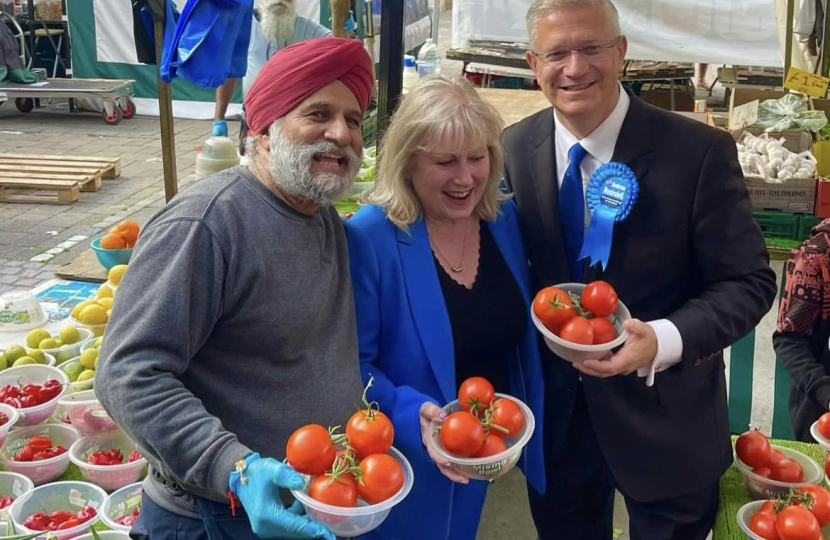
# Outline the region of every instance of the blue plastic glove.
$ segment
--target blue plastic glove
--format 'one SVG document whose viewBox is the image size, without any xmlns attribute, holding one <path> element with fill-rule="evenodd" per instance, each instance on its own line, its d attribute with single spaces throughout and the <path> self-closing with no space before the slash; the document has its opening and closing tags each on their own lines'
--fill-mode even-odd
<svg viewBox="0 0 830 540">
<path fill-rule="evenodd" d="M 248 516 L 254 533 L 261 538 L 311 539 L 322 538 L 329 540 L 336 540 L 335 535 L 326 528 L 303 514 L 303 506 L 298 500 L 289 509 L 285 508 L 279 494 L 279 488 L 294 490 L 302 489 L 305 484 L 303 477 L 289 466 L 271 458 L 261 458 L 258 453 L 253 453 L 245 459 L 246 466 L 243 472 L 233 471 L 230 475 L 229 488 L 240 501 Z M 245 478 L 244 484 L 241 477 Z"/>
<path fill-rule="evenodd" d="M 223 120 L 215 120 L 213 124 L 213 131 L 212 135 L 219 137 L 228 137 L 228 128 L 226 120 L 222 119 Z"/>
<path fill-rule="evenodd" d="M 353 11 L 349 11 L 349 17 L 344 25 L 344 29 L 347 34 L 353 34 L 356 29 L 356 24 L 354 19 L 354 15 Z"/>
</svg>

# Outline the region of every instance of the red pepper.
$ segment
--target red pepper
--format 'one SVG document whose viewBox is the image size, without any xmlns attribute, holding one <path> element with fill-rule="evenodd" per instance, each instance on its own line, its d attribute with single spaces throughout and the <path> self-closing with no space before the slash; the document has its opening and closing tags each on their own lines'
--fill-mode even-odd
<svg viewBox="0 0 830 540">
<path fill-rule="evenodd" d="M 33 396 L 37 396 L 41 389 L 40 385 L 31 384 L 27 384 L 20 387 L 20 392 L 24 395 Z"/>
<path fill-rule="evenodd" d="M 63 510 L 59 510 L 53 512 L 48 515 L 49 519 L 53 522 L 62 523 L 72 518 L 76 517 L 75 513 L 69 511 Z"/>
<path fill-rule="evenodd" d="M 85 522 L 97 516 L 97 512 L 92 506 L 86 506 L 76 513 L 76 518 L 80 520 L 81 522 Z"/>
<path fill-rule="evenodd" d="M 27 528 L 36 531 L 44 531 L 48 530 L 51 523 L 51 521 L 45 513 L 41 512 L 37 512 L 27 517 L 23 524 Z"/>
<path fill-rule="evenodd" d="M 76 517 L 73 517 L 59 524 L 56 528 L 56 530 L 63 530 L 72 528 L 82 524 L 84 522 Z"/>
<path fill-rule="evenodd" d="M 46 436 L 33 436 L 28 439 L 27 444 L 29 446 L 34 450 L 40 451 L 45 450 L 52 448 L 53 444 L 52 440 Z"/>
<path fill-rule="evenodd" d="M 21 448 L 13 458 L 13 461 L 24 462 L 29 462 L 34 460 L 35 452 L 29 445 L 26 445 Z"/>
<path fill-rule="evenodd" d="M 2 509 L 6 508 L 11 505 L 14 501 L 14 497 L 8 496 L 6 497 L 0 497 L 0 509 Z"/>
<path fill-rule="evenodd" d="M 144 457 L 137 451 L 133 451 L 129 454 L 128 461 L 130 463 L 141 459 Z"/>
</svg>

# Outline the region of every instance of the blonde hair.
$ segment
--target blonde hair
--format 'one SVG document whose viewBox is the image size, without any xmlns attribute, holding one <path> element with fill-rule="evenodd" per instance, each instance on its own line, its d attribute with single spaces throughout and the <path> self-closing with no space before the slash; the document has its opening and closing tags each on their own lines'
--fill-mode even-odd
<svg viewBox="0 0 830 540">
<path fill-rule="evenodd" d="M 533 48 L 537 37 L 538 23 L 541 18 L 566 8 L 589 6 L 595 6 L 605 10 L 613 29 L 615 35 L 619 36 L 621 31 L 618 12 L 616 8 L 610 0 L 535 0 L 530 7 L 526 15 L 526 22 L 531 48 Z"/>
<path fill-rule="evenodd" d="M 378 161 L 376 186 L 366 198 L 366 202 L 383 206 L 391 222 L 405 231 L 422 216 L 422 208 L 409 177 L 416 155 L 436 150 L 435 142 L 446 138 L 461 143 L 487 145 L 490 164 L 490 173 L 484 193 L 475 210 L 476 214 L 483 220 L 494 221 L 498 215 L 500 203 L 509 197 L 499 191 L 499 183 L 503 175 L 504 159 L 501 141 L 503 121 L 497 110 L 479 96 L 472 84 L 465 79 L 434 75 L 421 80 L 406 96 L 395 113 L 383 139 Z"/>
</svg>

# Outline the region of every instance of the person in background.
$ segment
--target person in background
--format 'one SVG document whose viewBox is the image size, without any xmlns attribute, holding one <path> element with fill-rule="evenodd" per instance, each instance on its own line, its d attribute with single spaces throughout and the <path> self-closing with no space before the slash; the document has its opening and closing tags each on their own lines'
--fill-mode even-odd
<svg viewBox="0 0 830 540">
<path fill-rule="evenodd" d="M 786 265 L 786 278 L 784 294 L 780 303 L 776 331 L 773 335 L 773 344 L 777 357 L 782 361 L 790 376 L 789 408 L 795 438 L 800 441 L 815 442 L 810 433 L 810 427 L 823 414 L 830 410 L 830 349 L 827 344 L 830 337 L 830 218 L 812 229 L 810 237 L 797 249 L 793 251 Z"/>
<path fill-rule="evenodd" d="M 407 96 L 394 115 L 381 148 L 377 184 L 366 206 L 345 222 L 357 318 L 361 370 L 364 380 L 375 377 L 369 395 L 394 422 L 396 444 L 413 466 L 415 481 L 412 491 L 379 528 L 363 537 L 369 540 L 475 540 L 488 483 L 468 478 L 427 447 L 427 439 L 444 416 L 440 407 L 457 398 L 459 385 L 469 377 L 480 376 L 490 380 L 496 391 L 513 396 L 528 404 L 536 418 L 536 429 L 519 462 L 533 489 L 543 494 L 545 486 L 542 458 L 543 385 L 536 333 L 529 316 L 532 294 L 527 263 L 513 201 L 499 191 L 503 160 L 501 143 L 502 121 L 498 112 L 482 100 L 467 80 L 435 76 L 423 79 Z"/>
<path fill-rule="evenodd" d="M 145 226 L 118 292 L 101 351 L 95 391 L 108 413 L 138 445 L 150 464 L 139 517 L 130 534 L 137 540 L 252 540 L 256 538 L 335 538 L 329 530 L 302 514 L 300 502 L 284 508 L 279 490 L 302 489 L 305 479 L 283 462 L 288 437 L 303 424 L 344 425 L 361 399 L 362 389 L 346 239 L 341 218 L 329 202 L 349 189 L 360 167 L 362 148 L 361 121 L 374 87 L 371 60 L 359 41 L 325 37 L 284 48 L 267 62 L 245 99 L 251 131 L 251 166 L 234 168 L 201 180 L 179 194 Z M 293 84 L 295 76 L 305 84 Z"/>
<path fill-rule="evenodd" d="M 306 40 L 331 36 L 331 31 L 314 21 L 295 15 L 294 0 L 260 0 L 260 8 L 255 10 L 248 53 L 247 73 L 243 79 L 243 100 L 266 62 L 278 51 L 287 46 Z M 217 88 L 213 132 L 213 136 L 228 136 L 228 128 L 225 116 L 237 83 L 236 79 L 231 78 L 226 80 L 225 84 Z M 239 151 L 243 154 L 248 131 L 243 108 L 239 139 Z"/>
</svg>

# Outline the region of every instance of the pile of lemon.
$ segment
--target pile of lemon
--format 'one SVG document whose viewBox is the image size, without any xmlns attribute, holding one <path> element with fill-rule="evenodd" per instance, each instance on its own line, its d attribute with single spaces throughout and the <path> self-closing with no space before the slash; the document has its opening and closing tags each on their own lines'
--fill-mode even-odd
<svg viewBox="0 0 830 540">
<path fill-rule="evenodd" d="M 58 336 L 53 336 L 48 330 L 41 328 L 33 329 L 26 336 L 26 347 L 19 345 L 13 345 L 6 349 L 0 357 L 0 370 L 29 364 L 47 364 L 47 360 L 44 355 L 43 350 L 55 349 L 74 344 L 80 340 L 80 334 L 74 325 L 65 325 L 60 330 Z"/>
<path fill-rule="evenodd" d="M 86 381 L 91 381 L 94 379 L 99 357 L 99 352 L 103 339 L 102 337 L 97 337 L 92 346 L 83 350 L 77 362 L 70 362 L 60 368 L 67 374 L 71 383 L 78 383 Z"/>
<path fill-rule="evenodd" d="M 110 270 L 108 276 L 108 282 L 100 286 L 96 294 L 96 298 L 84 301 L 75 306 L 71 312 L 71 317 L 76 321 L 92 330 L 95 336 L 99 337 L 103 335 L 104 329 L 110 318 L 115 295 L 115 292 L 110 284 L 117 288 L 121 281 L 129 265 L 117 265 Z"/>
</svg>

